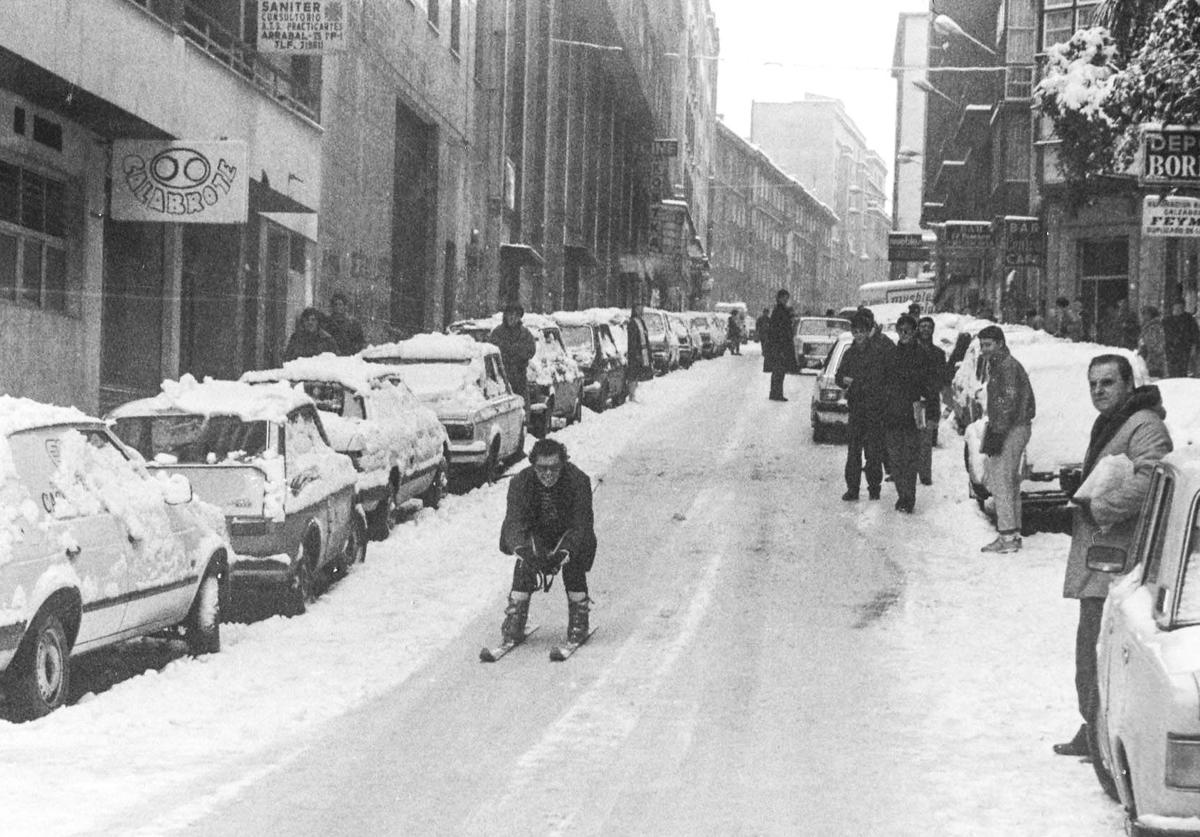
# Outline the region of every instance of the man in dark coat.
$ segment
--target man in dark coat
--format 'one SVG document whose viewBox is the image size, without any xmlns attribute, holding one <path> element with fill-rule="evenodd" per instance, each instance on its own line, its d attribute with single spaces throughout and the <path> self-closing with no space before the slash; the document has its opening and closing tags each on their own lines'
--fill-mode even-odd
<svg viewBox="0 0 1200 837">
<path fill-rule="evenodd" d="M 1083 723 L 1072 740 L 1052 746 L 1055 753 L 1071 756 L 1097 756 L 1089 752 L 1088 733 L 1097 695 L 1097 663 L 1096 650 L 1104 605 L 1112 575 L 1087 568 L 1087 550 L 1092 546 L 1114 547 L 1130 551 L 1139 516 L 1156 465 L 1172 448 L 1172 441 L 1163 420 L 1165 413 L 1157 386 L 1135 387 L 1132 366 L 1124 355 L 1110 354 L 1093 357 L 1087 373 L 1092 403 L 1099 413 L 1093 425 L 1083 467 L 1084 481 L 1106 456 L 1123 455 L 1133 463 L 1133 475 L 1086 500 L 1081 496 L 1075 498 L 1072 538 L 1063 585 L 1063 598 L 1079 599 L 1079 618 L 1075 642 L 1076 661 L 1075 682 L 1078 706 Z"/>
<path fill-rule="evenodd" d="M 852 344 L 846 351 L 835 375 L 836 383 L 846 391 L 849 414 L 847 428 L 847 452 L 844 473 L 847 488 L 842 500 L 858 500 L 862 476 L 865 471 L 870 499 L 879 499 L 885 443 L 886 376 L 891 354 L 894 350 L 889 340 L 886 347 L 871 339 L 873 323 L 863 315 L 857 313 L 851 321 Z"/>
<path fill-rule="evenodd" d="M 631 306 L 631 315 L 626 325 L 627 337 L 627 397 L 629 401 L 636 401 L 636 391 L 639 383 L 653 377 L 653 368 L 647 327 L 643 317 L 644 307 L 640 301 L 634 301 Z"/>
<path fill-rule="evenodd" d="M 337 343 L 329 334 L 320 328 L 320 313 L 316 308 L 308 307 L 301 313 L 298 325 L 289 339 L 284 352 L 284 361 L 305 357 L 311 357 L 327 352 L 336 353 L 338 349 Z"/>
<path fill-rule="evenodd" d="M 775 307 L 771 313 L 765 337 L 761 335 L 763 358 L 763 371 L 771 374 L 769 400 L 784 401 L 788 400 L 783 394 L 783 386 L 786 373 L 795 367 L 794 345 L 792 341 L 794 316 L 789 304 L 790 294 L 785 288 L 777 291 Z"/>
<path fill-rule="evenodd" d="M 524 309 L 520 304 L 510 303 L 504 310 L 501 324 L 495 327 L 489 334 L 488 341 L 499 348 L 506 375 L 514 393 L 525 399 L 528 412 L 529 399 L 527 373 L 528 362 L 536 355 L 536 341 L 533 335 L 522 323 Z"/>
<path fill-rule="evenodd" d="M 755 320 L 756 337 L 761 346 L 765 342 L 766 334 L 769 329 L 770 316 L 771 314 L 770 309 L 764 308 L 762 314 Z"/>
<path fill-rule="evenodd" d="M 1191 355 L 1200 342 L 1200 330 L 1194 317 L 1186 311 L 1182 300 L 1175 300 L 1171 306 L 1171 314 L 1162 320 L 1167 364 L 1168 377 L 1188 377 Z"/>
<path fill-rule="evenodd" d="M 500 549 L 505 554 L 518 555 L 501 633 L 506 641 L 519 641 L 524 638 L 531 594 L 539 587 L 548 592 L 554 576 L 561 570 L 568 599 L 568 642 L 582 642 L 589 634 L 589 600 L 586 573 L 591 569 L 597 549 L 590 477 L 569 461 L 565 447 L 554 439 L 539 439 L 531 449 L 529 466 L 513 479 L 508 489 L 506 515 L 501 528 Z"/>
<path fill-rule="evenodd" d="M 348 314 L 348 301 L 344 294 L 339 292 L 333 294 L 331 298 L 331 315 L 326 319 L 325 327 L 338 345 L 337 354 L 345 356 L 356 354 L 364 348 L 365 342 L 362 326 Z"/>
<path fill-rule="evenodd" d="M 941 392 L 950 380 L 947 374 L 946 352 L 933 342 L 935 323 L 932 317 L 924 316 L 917 321 L 917 344 L 925 351 L 927 363 L 927 371 L 930 377 L 928 388 L 933 395 L 925 399 L 925 428 L 919 428 L 920 442 L 917 471 L 921 485 L 932 486 L 932 450 L 937 441 L 937 434 L 941 413 Z"/>
<path fill-rule="evenodd" d="M 924 425 L 925 402 L 936 397 L 932 387 L 933 378 L 930 369 L 929 355 L 916 341 L 917 322 L 907 313 L 897 319 L 898 344 L 890 355 L 885 384 L 886 397 L 885 408 L 886 445 L 891 475 L 897 490 L 898 497 L 895 507 L 899 512 L 912 513 L 915 505 L 919 442 L 919 423 Z"/>
</svg>

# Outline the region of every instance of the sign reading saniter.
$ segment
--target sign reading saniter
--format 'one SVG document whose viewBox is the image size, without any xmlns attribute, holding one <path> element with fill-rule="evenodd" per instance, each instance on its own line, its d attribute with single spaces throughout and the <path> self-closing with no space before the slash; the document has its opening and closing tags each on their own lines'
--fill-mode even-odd
<svg viewBox="0 0 1200 837">
<path fill-rule="evenodd" d="M 346 21 L 344 0 L 258 0 L 258 28 L 257 49 L 264 53 L 288 53 L 311 54 L 340 51 L 345 48 Z"/>
<path fill-rule="evenodd" d="M 244 223 L 247 217 L 248 193 L 245 143 L 238 141 L 195 142 L 164 140 L 115 140 L 113 144 L 111 216 L 114 220 L 182 223 Z"/>
</svg>

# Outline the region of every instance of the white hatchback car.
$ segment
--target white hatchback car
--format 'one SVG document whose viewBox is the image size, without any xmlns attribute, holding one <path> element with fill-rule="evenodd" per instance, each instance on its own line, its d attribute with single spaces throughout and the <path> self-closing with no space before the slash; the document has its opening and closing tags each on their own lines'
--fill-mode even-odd
<svg viewBox="0 0 1200 837">
<path fill-rule="evenodd" d="M 72 657 L 125 639 L 179 627 L 192 653 L 216 652 L 220 647 L 220 612 L 226 596 L 230 546 L 220 511 L 194 498 L 186 479 L 150 476 L 138 456 L 127 450 L 102 422 L 74 410 L 5 396 L 0 397 L 0 675 L 9 713 L 18 720 L 39 717 L 61 706 L 68 695 Z"/>
<path fill-rule="evenodd" d="M 1124 804 L 1132 834 L 1200 835 L 1200 457 L 1195 448 L 1170 453 L 1155 470 L 1130 553 L 1096 546 L 1087 555 L 1091 569 L 1121 572 L 1131 565 L 1134 569 L 1111 586 L 1105 606 L 1098 645 L 1098 699 L 1091 727 L 1095 770 L 1104 790 Z"/>
</svg>

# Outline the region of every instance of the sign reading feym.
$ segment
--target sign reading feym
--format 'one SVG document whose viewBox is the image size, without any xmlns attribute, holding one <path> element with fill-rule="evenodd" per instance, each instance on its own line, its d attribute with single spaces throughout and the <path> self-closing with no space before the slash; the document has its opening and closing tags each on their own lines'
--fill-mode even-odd
<svg viewBox="0 0 1200 837">
<path fill-rule="evenodd" d="M 283 53 L 316 54 L 341 51 L 345 48 L 345 34 L 346 28 L 344 0 L 259 0 L 257 49 L 264 53 Z"/>
<path fill-rule="evenodd" d="M 238 141 L 195 142 L 164 140 L 115 140 L 113 144 L 111 215 L 114 220 L 183 223 L 244 223 L 247 217 L 248 193 L 245 143 Z"/>
<path fill-rule="evenodd" d="M 1142 163 L 1138 181 L 1143 185 L 1200 185 L 1200 127 L 1185 127 L 1153 128 L 1147 127 L 1142 129 Z"/>
<path fill-rule="evenodd" d="M 1146 196 L 1143 201 L 1142 228 L 1144 236 L 1155 237 L 1200 238 L 1200 199 L 1175 197 L 1161 199 L 1155 196 Z"/>
</svg>

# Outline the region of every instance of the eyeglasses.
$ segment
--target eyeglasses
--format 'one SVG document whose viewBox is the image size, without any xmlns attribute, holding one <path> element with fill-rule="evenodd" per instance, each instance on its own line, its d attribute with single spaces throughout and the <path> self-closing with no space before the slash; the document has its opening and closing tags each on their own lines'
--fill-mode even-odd
<svg viewBox="0 0 1200 837">
<path fill-rule="evenodd" d="M 534 464 L 533 467 L 537 474 L 552 475 L 562 470 L 563 465 L 561 461 L 550 464 Z"/>
</svg>

